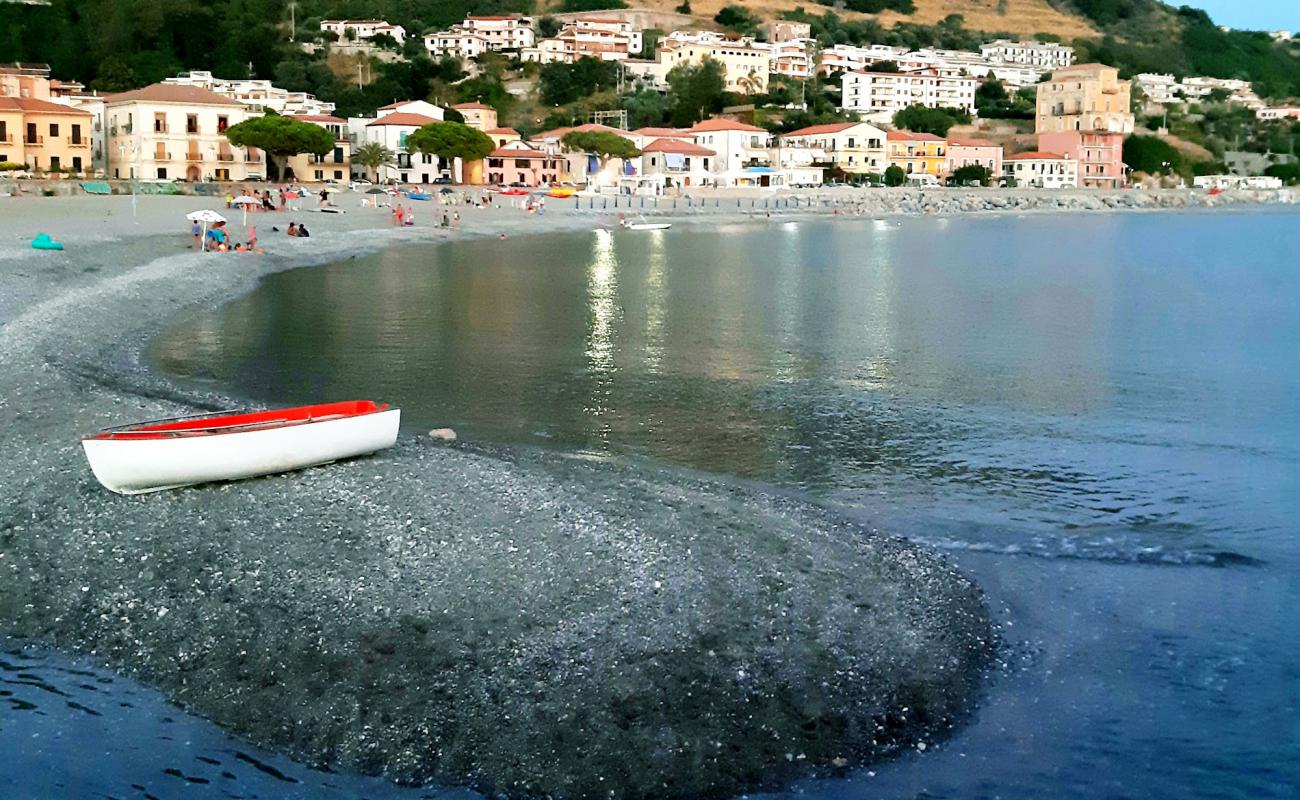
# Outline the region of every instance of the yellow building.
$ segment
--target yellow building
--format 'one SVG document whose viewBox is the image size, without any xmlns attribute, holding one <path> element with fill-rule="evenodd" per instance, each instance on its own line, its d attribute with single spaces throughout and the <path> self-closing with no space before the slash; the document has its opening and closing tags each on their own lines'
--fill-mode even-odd
<svg viewBox="0 0 1300 800">
<path fill-rule="evenodd" d="M 92 115 L 86 111 L 30 97 L 0 96 L 0 162 L 25 164 L 30 170 L 43 172 L 60 170 L 84 173 L 91 170 L 92 155 L 91 144 Z"/>
<path fill-rule="evenodd" d="M 334 136 L 335 145 L 332 151 L 323 155 L 303 154 L 291 157 L 287 161 L 287 170 L 291 172 L 295 180 L 305 182 L 347 182 L 351 180 L 350 150 L 351 144 L 347 134 L 347 120 L 329 115 L 292 115 L 293 119 L 314 124 L 326 129 Z"/>
<path fill-rule="evenodd" d="M 469 102 L 453 105 L 452 108 L 461 114 L 466 124 L 481 131 L 485 131 L 498 128 L 498 116 L 495 108 L 479 102 Z"/>
<path fill-rule="evenodd" d="M 1131 85 L 1129 81 L 1119 79 L 1117 68 L 1095 63 L 1078 65 L 1054 71 L 1050 80 L 1037 85 L 1036 134 L 1070 131 L 1099 131 L 1128 134 L 1134 131 L 1134 117 L 1131 111 Z"/>
<path fill-rule="evenodd" d="M 887 134 L 887 158 L 889 166 L 898 166 L 909 175 L 931 175 L 937 178 L 946 172 L 947 158 L 947 143 L 944 138 L 928 133 L 915 133 L 908 131 L 892 131 Z"/>
<path fill-rule="evenodd" d="M 679 41 L 661 40 L 658 49 L 658 60 L 659 70 L 664 76 L 676 66 L 698 64 L 709 58 L 722 66 L 726 91 L 747 95 L 767 93 L 768 89 L 771 54 L 770 50 L 753 46 L 745 40 L 731 40 L 706 37 L 700 41 Z"/>
</svg>

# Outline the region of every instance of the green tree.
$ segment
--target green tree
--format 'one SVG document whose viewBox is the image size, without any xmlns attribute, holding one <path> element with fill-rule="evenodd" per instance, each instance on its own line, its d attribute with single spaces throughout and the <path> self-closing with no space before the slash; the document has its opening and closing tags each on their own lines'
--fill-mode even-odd
<svg viewBox="0 0 1300 800">
<path fill-rule="evenodd" d="M 896 113 L 893 121 L 896 128 L 918 132 L 929 133 L 940 136 L 946 136 L 949 129 L 955 125 L 969 123 L 970 115 L 962 110 L 954 108 L 930 108 L 919 105 L 914 105 Z"/>
<path fill-rule="evenodd" d="M 1178 150 L 1164 140 L 1154 136 L 1131 136 L 1125 139 L 1123 146 L 1123 160 L 1133 171 L 1151 174 L 1167 174 L 1181 171 L 1183 160 Z"/>
<path fill-rule="evenodd" d="M 571 63 L 554 62 L 543 65 L 539 71 L 538 84 L 539 98 L 543 104 L 551 106 L 568 104 L 601 90 L 613 87 L 617 81 L 617 64 L 586 56 Z"/>
<path fill-rule="evenodd" d="M 956 169 L 951 176 L 951 183 L 955 186 L 964 186 L 971 182 L 977 182 L 981 185 L 985 186 L 989 185 L 991 174 L 987 167 L 976 164 L 971 164 Z"/>
<path fill-rule="evenodd" d="M 554 16 L 547 15 L 540 17 L 537 21 L 537 38 L 553 38 L 558 34 L 561 28 L 561 23 Z"/>
<path fill-rule="evenodd" d="M 638 156 L 641 152 L 632 141 L 618 134 L 606 131 L 570 131 L 561 138 L 561 143 L 571 151 L 586 153 L 597 156 L 600 162 L 600 170 L 603 171 L 610 158 L 629 159 Z"/>
<path fill-rule="evenodd" d="M 902 186 L 906 181 L 906 173 L 902 168 L 897 165 L 891 165 L 884 171 L 884 182 L 886 186 L 893 187 Z"/>
<path fill-rule="evenodd" d="M 707 58 L 694 65 L 684 64 L 673 68 L 666 76 L 670 87 L 669 95 L 674 99 L 670 116 L 671 124 L 680 127 L 685 127 L 693 124 L 708 115 L 720 111 L 723 105 L 725 90 L 725 75 L 722 65 L 713 59 Z"/>
<path fill-rule="evenodd" d="M 732 5 L 726 5 L 713 18 L 715 23 L 736 33 L 744 35 L 756 35 L 759 19 L 742 6 Z"/>
<path fill-rule="evenodd" d="M 680 14 L 689 15 L 693 14 L 690 2 L 689 0 L 682 0 L 684 1 L 674 8 L 675 12 Z"/>
<path fill-rule="evenodd" d="M 619 101 L 620 107 L 628 112 L 628 125 L 633 129 L 650 126 L 660 126 L 665 123 L 672 101 L 666 96 L 651 89 L 640 88 L 621 97 Z"/>
<path fill-rule="evenodd" d="M 394 152 L 379 142 L 366 142 L 357 147 L 351 154 L 351 160 L 368 168 L 373 176 L 376 183 L 379 182 L 378 172 L 380 167 L 391 166 L 396 163 L 396 157 Z"/>
<path fill-rule="evenodd" d="M 568 13 L 627 8 L 627 3 L 622 0 L 561 0 L 560 11 Z"/>
<path fill-rule="evenodd" d="M 457 158 L 467 162 L 481 160 L 494 150 L 496 146 L 492 139 L 477 129 L 463 123 L 451 122 L 441 122 L 426 125 L 409 135 L 406 141 L 407 148 L 417 152 L 435 155 L 440 158 L 449 160 Z"/>
<path fill-rule="evenodd" d="M 1281 178 L 1285 184 L 1294 186 L 1300 183 L 1300 164 L 1292 163 L 1287 163 L 1283 164 L 1275 164 L 1271 165 L 1265 169 L 1264 174 L 1268 176 Z"/>
<path fill-rule="evenodd" d="M 900 73 L 900 68 L 896 61 L 890 60 L 883 60 L 873 64 L 870 71 L 882 73 Z"/>
<path fill-rule="evenodd" d="M 334 136 L 327 130 L 317 125 L 268 112 L 265 116 L 251 118 L 228 128 L 224 135 L 233 146 L 257 148 L 267 153 L 276 169 L 276 173 L 282 180 L 285 173 L 287 158 L 302 154 L 324 155 L 335 147 Z"/>
</svg>

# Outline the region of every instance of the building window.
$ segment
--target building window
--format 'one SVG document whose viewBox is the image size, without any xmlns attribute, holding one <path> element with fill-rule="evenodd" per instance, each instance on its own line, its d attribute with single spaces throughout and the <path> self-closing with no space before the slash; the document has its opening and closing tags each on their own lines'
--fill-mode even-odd
<svg viewBox="0 0 1300 800">
<path fill-rule="evenodd" d="M 56 138 L 59 134 L 59 126 L 56 124 L 49 124 L 49 134 L 51 138 Z"/>
<path fill-rule="evenodd" d="M 186 125 L 186 132 L 189 134 L 196 134 L 199 132 L 198 125 L 198 118 L 197 114 L 187 114 Z"/>
<path fill-rule="evenodd" d="M 161 180 L 166 180 L 168 177 L 167 168 L 163 167 L 159 167 L 157 170 L 157 178 Z"/>
<path fill-rule="evenodd" d="M 227 116 L 218 116 L 218 125 L 217 127 L 218 133 L 224 133 L 227 129 L 229 124 Z"/>
</svg>

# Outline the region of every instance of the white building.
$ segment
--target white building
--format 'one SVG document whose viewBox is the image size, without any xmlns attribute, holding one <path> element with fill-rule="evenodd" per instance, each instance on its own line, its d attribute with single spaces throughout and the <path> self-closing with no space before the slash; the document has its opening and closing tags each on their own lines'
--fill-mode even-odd
<svg viewBox="0 0 1300 800">
<path fill-rule="evenodd" d="M 808 150 L 810 157 L 809 162 L 833 166 L 850 173 L 883 173 L 887 167 L 886 154 L 886 131 L 865 122 L 844 122 L 817 125 L 793 131 L 781 137 L 782 162 L 787 162 L 785 150 Z M 797 156 L 791 155 L 794 160 L 799 160 Z"/>
<path fill-rule="evenodd" d="M 1179 80 L 1173 74 L 1143 73 L 1134 76 L 1132 80 L 1134 85 L 1141 89 L 1146 96 L 1151 102 L 1164 105 L 1183 102 L 1184 98 L 1182 94 Z"/>
<path fill-rule="evenodd" d="M 837 72 L 857 72 L 866 71 L 880 61 L 898 61 L 908 52 L 906 48 L 895 47 L 877 44 L 863 47 L 842 44 L 838 44 L 824 50 L 821 54 L 819 70 L 824 76 Z"/>
<path fill-rule="evenodd" d="M 841 106 L 843 110 L 856 113 L 865 120 L 887 122 L 899 111 L 914 105 L 936 108 L 941 107 L 959 108 L 971 114 L 975 114 L 975 93 L 978 83 L 974 78 L 943 75 L 932 69 L 898 73 L 854 72 L 843 75 Z"/>
<path fill-rule="evenodd" d="M 1300 120 L 1300 106 L 1278 106 L 1276 107 L 1266 107 L 1256 110 L 1256 118 L 1263 121 L 1269 121 L 1285 119 L 1291 119 Z"/>
<path fill-rule="evenodd" d="M 746 38 L 732 39 L 713 32 L 689 32 L 675 31 L 659 41 L 657 55 L 658 73 L 664 75 L 676 66 L 697 64 L 709 58 L 722 66 L 727 91 L 743 94 L 766 93 L 771 63 L 771 46 Z"/>
<path fill-rule="evenodd" d="M 1248 81 L 1192 76 L 1179 80 L 1173 74 L 1144 73 L 1134 76 L 1133 83 L 1140 87 L 1150 101 L 1159 104 L 1185 104 L 1190 101 L 1203 100 L 1217 89 L 1228 93 L 1228 102 L 1235 103 L 1257 111 L 1265 106 Z"/>
<path fill-rule="evenodd" d="M 536 38 L 533 19 L 521 14 L 490 16 L 469 16 L 461 23 L 453 26 L 446 31 L 425 35 L 424 40 L 426 48 L 433 57 L 449 56 L 464 59 L 476 58 L 486 52 L 518 52 L 535 46 Z"/>
<path fill-rule="evenodd" d="M 399 45 L 404 43 L 406 35 L 405 29 L 399 25 L 393 25 L 383 20 L 322 20 L 320 24 L 320 31 L 332 33 L 341 41 L 349 40 L 356 41 L 368 40 L 376 36 L 385 34 L 392 37 Z"/>
<path fill-rule="evenodd" d="M 1015 179 L 1017 186 L 1039 188 L 1078 188 L 1078 162 L 1063 155 L 1038 152 L 1029 152 L 1007 156 L 1003 162 L 1005 176 Z"/>
<path fill-rule="evenodd" d="M 719 118 L 710 118 L 697 123 L 689 129 L 695 144 L 707 148 L 716 154 L 713 164 L 713 173 L 736 173 L 748 167 L 769 165 L 771 161 L 770 146 L 772 136 L 765 129 L 738 121 Z"/>
<path fill-rule="evenodd" d="M 254 174 L 265 178 L 266 164 L 261 151 L 233 147 L 226 138 L 225 131 L 253 115 L 239 102 L 198 87 L 158 83 L 143 88 L 107 96 L 105 102 L 108 130 L 106 153 L 110 178 L 128 179 L 208 181 L 241 181 Z"/>
<path fill-rule="evenodd" d="M 305 92 L 293 92 L 273 86 L 270 80 L 240 79 L 223 79 L 214 77 L 209 71 L 191 71 L 163 81 L 164 84 L 202 88 L 242 104 L 251 112 L 260 113 L 271 111 L 281 115 L 302 115 L 327 116 L 333 113 L 336 104 L 318 99 L 313 95 Z"/>
<path fill-rule="evenodd" d="M 407 148 L 407 140 L 410 135 L 425 125 L 441 121 L 432 117 L 415 113 L 394 111 L 374 119 L 358 118 L 349 119 L 349 128 L 353 137 L 353 153 L 360 145 L 370 142 L 379 142 L 396 155 L 396 164 L 379 168 L 378 175 L 380 182 L 394 180 L 404 183 L 419 183 L 426 184 L 441 176 L 453 177 L 451 165 L 432 155 L 415 153 Z"/>
<path fill-rule="evenodd" d="M 984 44 L 980 47 L 981 56 L 992 61 L 1019 64 L 1040 68 L 1045 71 L 1071 66 L 1074 61 L 1074 52 L 1072 47 L 1053 42 L 1021 41 L 1017 42 L 1003 39 Z"/>
<path fill-rule="evenodd" d="M 807 79 L 813 76 L 815 69 L 813 54 L 813 39 L 788 39 L 771 44 L 769 69 L 771 73 L 799 79 Z"/>
<path fill-rule="evenodd" d="M 571 63 L 585 56 L 606 60 L 623 60 L 640 53 L 643 47 L 642 31 L 633 27 L 632 23 L 614 18 L 590 17 L 579 17 L 565 24 L 556 37 L 539 41 L 535 47 L 524 48 L 520 53 L 522 61 L 557 62 Z"/>
<path fill-rule="evenodd" d="M 674 136 L 652 140 L 641 147 L 639 179 L 631 181 L 625 178 L 619 182 L 624 185 L 635 182 L 637 193 L 660 195 L 665 190 L 707 185 L 711 179 L 715 152 L 689 140 Z"/>
</svg>

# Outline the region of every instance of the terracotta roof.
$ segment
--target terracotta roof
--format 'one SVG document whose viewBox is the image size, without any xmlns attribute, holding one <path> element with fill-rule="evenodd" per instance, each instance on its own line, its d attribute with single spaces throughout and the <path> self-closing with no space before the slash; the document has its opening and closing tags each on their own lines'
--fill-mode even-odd
<svg viewBox="0 0 1300 800">
<path fill-rule="evenodd" d="M 891 131 L 887 133 L 887 139 L 891 141 L 934 141 L 943 142 L 945 139 L 936 135 L 928 133 L 918 133 L 907 131 Z"/>
<path fill-rule="evenodd" d="M 326 115 L 310 115 L 300 114 L 298 115 L 291 115 L 293 119 L 301 120 L 306 122 L 321 123 L 346 124 L 346 120 L 337 117 Z"/>
<path fill-rule="evenodd" d="M 451 108 L 458 109 L 495 110 L 492 106 L 477 102 L 470 102 L 466 103 L 454 104 Z"/>
<path fill-rule="evenodd" d="M 138 101 L 143 102 L 157 102 L 205 105 L 218 105 L 242 107 L 237 101 L 200 87 L 162 83 L 156 83 L 149 86 L 121 93 L 110 95 L 105 98 L 107 104 Z"/>
<path fill-rule="evenodd" d="M 832 123 L 815 125 L 793 131 L 783 135 L 786 137 L 793 137 L 814 135 L 830 133 L 837 133 L 864 123 L 856 122 L 844 122 L 842 123 Z"/>
<path fill-rule="evenodd" d="M 17 111 L 47 114 L 67 114 L 91 117 L 89 112 L 76 108 L 39 99 L 10 97 L 0 97 L 0 110 Z"/>
<path fill-rule="evenodd" d="M 690 138 L 692 134 L 688 131 L 680 129 L 657 127 L 643 127 L 630 132 L 633 134 L 645 137 L 655 137 L 659 138 L 668 137 L 677 137 Z"/>
<path fill-rule="evenodd" d="M 518 136 L 519 134 L 515 129 L 507 127 L 499 127 L 485 131 L 486 134 L 509 135 L 513 135 Z"/>
<path fill-rule="evenodd" d="M 530 149 L 506 147 L 502 147 L 494 150 L 487 156 L 490 158 L 510 158 L 539 159 L 550 158 L 547 154 L 538 150 Z"/>
<path fill-rule="evenodd" d="M 438 120 L 418 114 L 403 112 L 396 112 L 384 116 L 367 124 L 367 127 L 380 126 L 408 126 L 421 127 L 425 125 L 438 122 Z"/>
<path fill-rule="evenodd" d="M 719 118 L 711 118 L 697 123 L 689 129 L 693 133 L 732 130 L 767 133 L 766 129 L 738 121 Z"/>
<path fill-rule="evenodd" d="M 1007 156 L 1004 160 L 1057 160 L 1066 159 L 1066 156 L 1059 154 L 1033 151 Z"/>
<path fill-rule="evenodd" d="M 713 150 L 697 145 L 692 142 L 675 139 L 661 139 L 650 142 L 641 150 L 646 153 L 653 153 L 657 152 L 687 155 L 710 156 L 717 155 Z"/>
<path fill-rule="evenodd" d="M 988 140 L 978 139 L 972 139 L 955 138 L 947 140 L 951 146 L 976 147 L 998 147 L 1000 146 Z"/>
</svg>

